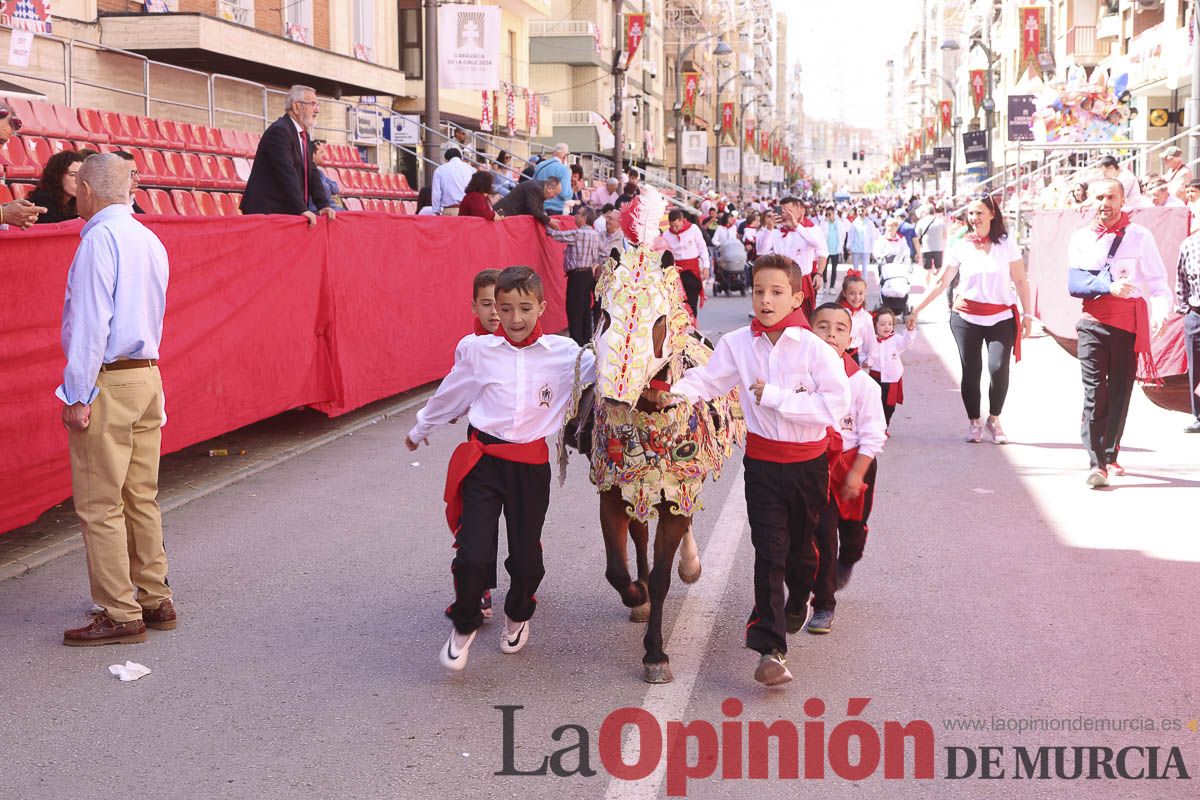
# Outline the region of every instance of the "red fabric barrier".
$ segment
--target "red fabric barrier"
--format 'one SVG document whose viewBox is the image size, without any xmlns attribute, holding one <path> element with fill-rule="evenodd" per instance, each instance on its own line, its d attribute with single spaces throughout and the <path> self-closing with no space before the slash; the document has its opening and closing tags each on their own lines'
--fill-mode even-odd
<svg viewBox="0 0 1200 800">
<path fill-rule="evenodd" d="M 452 364 L 454 344 L 471 329 L 469 304 L 472 278 L 478 270 L 526 263 L 542 275 L 548 303 L 543 327 L 552 331 L 565 328 L 563 246 L 550 240 L 531 217 L 516 217 L 493 223 L 475 219 L 345 213 L 309 232 L 303 219 L 260 216 L 206 219 L 143 217 L 167 247 L 171 265 L 161 358 L 168 419 L 164 432 L 164 454 L 298 406 L 311 405 L 332 417 L 442 377 Z M 0 441 L 0 532 L 25 524 L 70 494 L 67 436 L 60 422 L 61 403 L 52 395 L 66 365 L 59 341 L 66 273 L 79 240 L 79 222 L 0 233 Z"/>
</svg>

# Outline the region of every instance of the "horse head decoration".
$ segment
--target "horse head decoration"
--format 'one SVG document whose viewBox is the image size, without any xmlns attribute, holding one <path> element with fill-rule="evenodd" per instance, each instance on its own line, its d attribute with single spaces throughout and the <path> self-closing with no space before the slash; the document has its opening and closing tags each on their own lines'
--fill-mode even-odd
<svg viewBox="0 0 1200 800">
<path fill-rule="evenodd" d="M 596 287 L 602 317 L 592 340 L 596 353 L 595 399 L 589 411 L 579 405 L 583 390 L 578 380 L 567 418 L 591 415 L 590 476 L 601 495 L 601 522 L 607 553 L 606 577 L 631 611 L 630 620 L 648 622 L 644 643 L 643 679 L 654 684 L 673 679 L 662 641 L 662 613 L 676 551 L 683 542 L 679 571 L 685 583 L 700 578 L 699 555 L 691 534 L 691 516 L 700 508 L 699 495 L 705 478 L 717 478 L 735 443 L 745 440 L 745 427 L 736 391 L 713 401 L 660 410 L 651 398 L 682 377 L 687 369 L 707 362 L 713 351 L 694 329 L 677 270 L 669 253 L 654 250 L 667 202 L 654 188 L 647 187 L 622 210 L 622 227 L 633 248 L 612 255 Z M 649 518 L 658 517 L 653 569 L 648 562 Z M 638 579 L 631 579 L 626 556 L 628 538 L 635 543 Z M 565 449 L 560 442 L 560 461 L 565 460 Z"/>
</svg>

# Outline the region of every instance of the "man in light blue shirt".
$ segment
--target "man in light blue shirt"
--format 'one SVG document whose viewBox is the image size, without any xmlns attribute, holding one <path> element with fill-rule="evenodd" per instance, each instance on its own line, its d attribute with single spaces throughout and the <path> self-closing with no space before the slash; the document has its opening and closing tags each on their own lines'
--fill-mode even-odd
<svg viewBox="0 0 1200 800">
<path fill-rule="evenodd" d="M 557 177 L 560 181 L 561 189 L 559 194 L 545 201 L 544 208 L 547 214 L 556 215 L 563 215 L 566 204 L 573 199 L 574 193 L 571 187 L 571 171 L 566 162 L 569 157 L 569 146 L 564 143 L 559 143 L 555 147 L 553 156 L 544 159 L 537 164 L 533 178 L 539 180 L 544 180 L 550 177 Z"/>
<path fill-rule="evenodd" d="M 434 213 L 450 216 L 456 216 L 461 202 L 465 194 L 465 189 L 476 170 L 465 162 L 456 148 L 450 148 L 445 153 L 445 162 L 436 169 L 433 177 L 431 202 Z"/>
<path fill-rule="evenodd" d="M 167 252 L 158 238 L 134 218 L 127 203 L 131 175 L 129 164 L 113 153 L 88 157 L 78 175 L 77 209 L 84 220 L 82 239 L 68 273 L 62 325 L 62 346 L 68 362 L 56 394 L 64 404 L 62 418 L 68 433 L 75 510 L 82 523 L 92 598 L 103 611 L 93 616 L 89 625 L 64 632 L 64 645 L 85 646 L 146 641 L 146 627 L 164 630 L 176 628 L 157 496 L 162 424 L 165 420 L 161 377 L 157 368 L 169 271 Z"/>
</svg>

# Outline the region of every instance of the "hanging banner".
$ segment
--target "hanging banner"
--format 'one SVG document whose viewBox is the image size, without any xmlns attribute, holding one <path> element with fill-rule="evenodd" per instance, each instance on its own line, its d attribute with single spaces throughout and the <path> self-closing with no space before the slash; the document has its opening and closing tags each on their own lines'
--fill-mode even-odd
<svg viewBox="0 0 1200 800">
<path fill-rule="evenodd" d="M 736 142 L 736 132 L 734 129 L 734 103 L 730 102 L 722 103 L 721 118 L 722 141 L 727 140 Z"/>
<path fill-rule="evenodd" d="M 1034 136 L 1032 128 L 1037 106 L 1035 95 L 1010 95 L 1008 97 L 1007 132 L 1007 141 L 1034 141 Z"/>
<path fill-rule="evenodd" d="M 492 104 L 489 91 L 483 90 L 481 94 L 482 101 L 480 119 L 480 130 L 484 132 L 491 132 L 493 129 Z"/>
<path fill-rule="evenodd" d="M 925 118 L 926 146 L 931 147 L 937 142 L 936 121 L 934 118 Z"/>
<path fill-rule="evenodd" d="M 627 53 L 626 64 L 627 68 L 633 61 L 636 53 L 645 34 L 645 28 L 648 15 L 643 13 L 627 14 L 625 18 L 626 49 Z"/>
<path fill-rule="evenodd" d="M 972 69 L 969 73 L 969 82 L 974 109 L 974 113 L 977 115 L 981 107 L 986 96 L 987 89 L 985 69 Z"/>
<path fill-rule="evenodd" d="M 51 4 L 49 0 L 0 0 L 0 26 L 8 27 L 14 30 L 22 30 L 37 33 L 52 34 Z"/>
<path fill-rule="evenodd" d="M 515 99 L 515 94 L 514 87 L 510 84 L 505 84 L 504 89 L 505 93 L 506 113 L 506 123 L 507 135 L 511 137 L 515 134 L 516 130 Z"/>
<path fill-rule="evenodd" d="M 743 171 L 745 175 L 752 176 L 757 175 L 760 164 L 760 159 L 756 152 L 750 151 L 745 154 L 743 164 Z"/>
<path fill-rule="evenodd" d="M 723 174 L 737 174 L 739 167 L 739 148 L 728 146 L 719 148 L 719 171 Z"/>
<path fill-rule="evenodd" d="M 934 147 L 933 160 L 936 170 L 946 172 L 951 171 L 952 151 L 952 147 Z"/>
<path fill-rule="evenodd" d="M 24 68 L 28 67 L 33 46 L 34 35 L 31 31 L 19 30 L 12 30 L 10 38 L 10 49 L 8 59 L 8 65 Z"/>
<path fill-rule="evenodd" d="M 759 135 L 759 154 L 765 159 L 770 158 L 770 133 L 766 131 L 761 131 Z"/>
<path fill-rule="evenodd" d="M 439 84 L 441 89 L 458 89 L 498 91 L 500 87 L 500 8 L 496 6 L 484 6 L 445 4 L 438 8 Z"/>
<path fill-rule="evenodd" d="M 941 129 L 943 133 L 951 130 L 952 124 L 952 101 L 947 99 L 939 101 L 939 107 L 941 123 Z"/>
<path fill-rule="evenodd" d="M 1031 67 L 1036 66 L 1038 53 L 1040 52 L 1042 43 L 1044 8 L 1035 6 L 1022 6 L 1019 10 L 1018 19 L 1020 23 L 1021 39 L 1020 57 L 1017 72 L 1018 79 Z"/>
<path fill-rule="evenodd" d="M 682 159 L 684 164 L 699 165 L 706 165 L 708 150 L 706 140 L 707 136 L 705 131 L 700 130 L 696 131 L 683 131 L 682 150 Z"/>
<path fill-rule="evenodd" d="M 962 136 L 963 140 L 964 163 L 985 163 L 988 159 L 988 152 L 987 131 L 965 131 Z"/>
<path fill-rule="evenodd" d="M 756 141 L 755 130 L 752 122 L 745 125 L 745 146 L 753 152 L 754 150 Z"/>
<path fill-rule="evenodd" d="M 693 116 L 698 92 L 700 73 L 696 72 L 684 72 L 683 77 L 684 94 L 683 113 L 687 116 Z"/>
<path fill-rule="evenodd" d="M 530 135 L 538 135 L 538 131 L 540 126 L 540 97 L 538 93 L 527 91 L 526 109 L 527 113 L 527 129 Z"/>
</svg>

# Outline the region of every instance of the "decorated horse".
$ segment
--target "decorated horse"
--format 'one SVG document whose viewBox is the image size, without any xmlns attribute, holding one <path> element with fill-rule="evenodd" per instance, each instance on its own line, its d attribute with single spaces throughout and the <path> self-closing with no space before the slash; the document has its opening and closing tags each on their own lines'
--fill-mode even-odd
<svg viewBox="0 0 1200 800">
<path fill-rule="evenodd" d="M 745 439 L 745 425 L 736 391 L 710 402 L 659 409 L 657 400 L 689 368 L 707 363 L 713 351 L 695 329 L 671 254 L 652 249 L 667 202 L 650 186 L 622 211 L 622 227 L 633 248 L 621 253 L 614 250 L 595 288 L 601 311 L 593 340 L 596 356 L 596 384 L 587 388 L 577 378 L 560 445 L 560 466 L 565 466 L 567 444 L 590 455 L 590 477 L 600 493 L 600 521 L 606 547 L 606 578 L 631 610 L 630 621 L 648 623 L 644 639 L 643 678 L 651 684 L 672 681 L 668 655 L 663 650 L 662 617 L 676 551 L 681 550 L 679 575 L 688 584 L 700 578 L 700 559 L 691 531 L 691 518 L 700 507 L 699 497 L 706 477 L 719 478 L 723 463 Z M 635 546 L 637 579 L 630 577 L 626 544 L 631 537 Z M 649 522 L 657 516 L 652 567 L 649 561 Z"/>
</svg>

